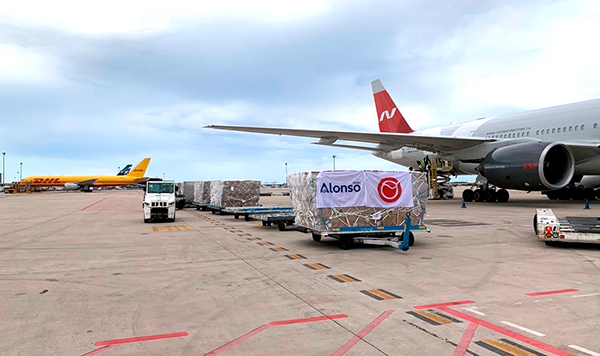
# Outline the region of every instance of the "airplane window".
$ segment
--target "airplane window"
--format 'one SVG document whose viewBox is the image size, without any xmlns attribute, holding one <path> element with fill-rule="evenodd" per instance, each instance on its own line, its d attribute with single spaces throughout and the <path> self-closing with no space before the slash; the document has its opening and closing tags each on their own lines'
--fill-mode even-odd
<svg viewBox="0 0 600 356">
<path fill-rule="evenodd" d="M 526 134 L 528 136 L 530 136 L 530 132 L 528 130 Z"/>
<path fill-rule="evenodd" d="M 504 134 L 504 138 L 507 138 L 507 134 Z"/>
<path fill-rule="evenodd" d="M 578 126 L 577 125 L 574 127 L 575 131 L 578 131 Z"/>
<path fill-rule="evenodd" d="M 517 133 L 517 137 L 520 137 L 521 135 L 521 133 Z"/>
<path fill-rule="evenodd" d="M 540 132 L 538 129 L 536 132 L 536 135 L 539 135 L 540 133 Z"/>
<path fill-rule="evenodd" d="M 569 131 L 572 131 L 573 127 L 571 125 L 569 128 Z"/>
<path fill-rule="evenodd" d="M 563 127 L 563 132 L 566 132 L 567 131 L 567 127 Z"/>
<path fill-rule="evenodd" d="M 585 129 L 585 125 L 581 125 L 581 130 L 584 130 Z"/>
<path fill-rule="evenodd" d="M 598 128 L 598 124 L 596 123 L 594 123 L 593 128 L 596 129 Z"/>
<path fill-rule="evenodd" d="M 559 134 L 561 132 L 561 128 L 558 128 L 557 131 Z"/>
<path fill-rule="evenodd" d="M 545 130 L 541 130 L 541 133 L 542 135 L 545 134 Z"/>
<path fill-rule="evenodd" d="M 556 129 L 553 128 L 552 131 L 552 133 L 555 133 Z"/>
</svg>

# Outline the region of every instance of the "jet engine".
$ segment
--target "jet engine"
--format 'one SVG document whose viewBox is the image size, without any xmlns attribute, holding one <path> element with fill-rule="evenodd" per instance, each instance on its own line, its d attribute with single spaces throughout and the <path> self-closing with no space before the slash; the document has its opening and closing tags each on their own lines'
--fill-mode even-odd
<svg viewBox="0 0 600 356">
<path fill-rule="evenodd" d="M 75 190 L 80 189 L 80 186 L 78 184 L 74 183 L 66 183 L 64 187 L 67 190 Z"/>
<path fill-rule="evenodd" d="M 499 148 L 489 153 L 481 163 L 479 170 L 484 177 L 492 184 L 502 188 L 535 191 L 560 189 L 568 185 L 572 179 L 575 171 L 575 162 L 573 154 L 570 148 L 564 144 L 558 143 L 528 142 Z"/>
</svg>

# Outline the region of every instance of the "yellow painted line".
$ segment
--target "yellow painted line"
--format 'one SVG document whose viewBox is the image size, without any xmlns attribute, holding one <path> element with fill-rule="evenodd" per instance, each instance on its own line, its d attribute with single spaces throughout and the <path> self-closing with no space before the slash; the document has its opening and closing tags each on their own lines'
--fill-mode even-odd
<svg viewBox="0 0 600 356">
<path fill-rule="evenodd" d="M 252 237 L 254 238 L 246 238 L 251 241 L 254 241 L 263 240 L 260 238 Z"/>
<path fill-rule="evenodd" d="M 482 342 L 492 347 L 510 354 L 516 356 L 538 356 L 534 354 L 526 351 L 514 346 L 501 342 L 500 342 L 493 340 L 487 340 Z"/>
<path fill-rule="evenodd" d="M 318 270 L 331 269 L 327 266 L 319 263 L 314 263 L 316 264 L 304 264 L 307 268 L 316 269 L 314 270 Z"/>
<path fill-rule="evenodd" d="M 168 232 L 187 231 L 193 231 L 193 228 L 190 226 L 161 226 L 159 227 L 154 227 L 150 228 L 150 232 Z"/>
<path fill-rule="evenodd" d="M 273 243 L 267 242 L 260 242 L 257 244 L 264 246 L 274 245 Z"/>
<path fill-rule="evenodd" d="M 393 294 L 380 289 L 375 289 L 371 290 L 361 290 L 360 292 L 378 300 L 387 300 L 398 299 L 402 299 L 402 297 Z"/>
<path fill-rule="evenodd" d="M 428 319 L 436 322 L 439 324 L 444 325 L 453 323 L 452 321 L 441 316 L 436 314 L 429 313 L 423 310 L 416 310 L 418 311 L 413 311 L 417 314 Z"/>
<path fill-rule="evenodd" d="M 300 259 L 305 259 L 305 257 L 301 255 L 297 254 L 292 254 L 288 255 L 284 255 L 287 257 L 291 259 L 299 260 Z"/>
<path fill-rule="evenodd" d="M 281 252 L 288 251 L 288 249 L 280 247 L 273 247 L 275 248 L 270 248 L 271 250 Z"/>
<path fill-rule="evenodd" d="M 330 275 L 329 277 L 333 279 L 339 281 L 337 282 L 347 283 L 360 282 L 360 280 L 355 279 L 343 274 L 339 274 L 341 275 Z"/>
</svg>

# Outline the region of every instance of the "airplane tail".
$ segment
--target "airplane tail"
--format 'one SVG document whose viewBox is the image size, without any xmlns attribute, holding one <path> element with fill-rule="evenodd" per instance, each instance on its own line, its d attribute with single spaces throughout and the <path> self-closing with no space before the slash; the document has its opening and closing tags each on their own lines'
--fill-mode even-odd
<svg viewBox="0 0 600 356">
<path fill-rule="evenodd" d="M 380 80 L 376 80 L 371 83 L 379 122 L 380 132 L 395 133 L 410 133 L 414 132 L 398 109 L 396 105 L 384 87 Z"/>
<path fill-rule="evenodd" d="M 135 167 L 128 175 L 128 176 L 133 177 L 144 177 L 145 174 L 150 162 L 151 158 L 145 158 L 142 162 Z"/>
<path fill-rule="evenodd" d="M 118 172 L 117 176 L 124 176 L 129 174 L 131 170 L 132 164 L 127 164 L 123 169 Z"/>
</svg>

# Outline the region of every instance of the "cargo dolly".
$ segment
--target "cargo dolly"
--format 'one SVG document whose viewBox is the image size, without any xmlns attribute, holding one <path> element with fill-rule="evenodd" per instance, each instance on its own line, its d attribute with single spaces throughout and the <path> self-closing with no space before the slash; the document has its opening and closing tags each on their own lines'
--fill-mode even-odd
<svg viewBox="0 0 600 356">
<path fill-rule="evenodd" d="M 245 221 L 251 221 L 250 214 L 267 213 L 293 213 L 293 208 L 289 207 L 269 207 L 256 206 L 252 207 L 224 207 L 219 209 L 221 213 L 229 214 L 233 214 L 235 219 L 239 219 L 240 216 L 244 216 Z"/>
<path fill-rule="evenodd" d="M 196 207 L 197 210 L 206 211 L 204 210 L 209 210 L 208 208 L 208 204 L 204 203 L 205 204 L 198 202 L 194 201 L 193 203 L 192 201 L 192 205 Z"/>
<path fill-rule="evenodd" d="M 551 246 L 561 242 L 594 243 L 600 243 L 600 218 L 596 217 L 567 217 L 560 219 L 553 213 L 551 209 L 537 209 L 534 219 L 534 230 L 540 240 L 544 241 L 547 245 Z"/>
<path fill-rule="evenodd" d="M 266 213 L 250 214 L 250 218 L 252 219 L 261 221 L 263 226 L 277 225 L 280 231 L 286 231 L 287 227 L 293 225 L 295 221 L 295 214 L 292 212 L 276 212 L 274 213 Z"/>
<path fill-rule="evenodd" d="M 407 217 L 401 226 L 363 227 L 349 227 L 333 228 L 329 230 L 318 230 L 300 226 L 297 226 L 297 230 L 307 233 L 312 233 L 313 241 L 320 242 L 322 237 L 327 236 L 339 239 L 341 249 L 350 249 L 356 243 L 391 246 L 406 251 L 414 244 L 414 236 L 413 231 L 419 231 L 430 232 L 430 229 L 424 225 L 422 219 L 419 219 L 416 225 L 412 225 L 412 219 Z M 409 239 L 404 239 L 405 234 L 409 236 Z"/>
</svg>

